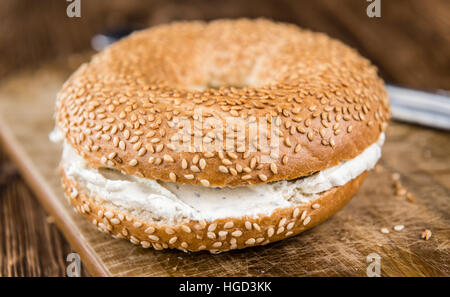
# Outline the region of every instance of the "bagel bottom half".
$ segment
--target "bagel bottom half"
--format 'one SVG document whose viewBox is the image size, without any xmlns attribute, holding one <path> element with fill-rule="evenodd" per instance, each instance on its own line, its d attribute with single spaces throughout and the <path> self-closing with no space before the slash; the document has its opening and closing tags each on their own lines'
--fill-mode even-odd
<svg viewBox="0 0 450 297">
<path fill-rule="evenodd" d="M 285 208 L 278 208 L 270 215 L 261 215 L 254 217 L 231 217 L 208 222 L 204 221 L 185 221 L 170 225 L 132 215 L 128 211 L 115 206 L 108 205 L 102 197 L 91 195 L 87 189 L 80 186 L 77 181 L 67 176 L 61 168 L 65 195 L 69 200 L 75 210 L 91 221 L 100 231 L 110 234 L 116 238 L 129 239 L 133 244 L 148 248 L 152 247 L 158 250 L 166 248 L 174 248 L 186 251 L 196 251 L 207 250 L 214 253 L 266 244 L 284 239 L 298 234 L 324 221 L 344 206 L 352 197 L 356 193 L 366 176 L 367 171 L 343 185 L 326 191 L 322 195 L 308 203 Z"/>
</svg>

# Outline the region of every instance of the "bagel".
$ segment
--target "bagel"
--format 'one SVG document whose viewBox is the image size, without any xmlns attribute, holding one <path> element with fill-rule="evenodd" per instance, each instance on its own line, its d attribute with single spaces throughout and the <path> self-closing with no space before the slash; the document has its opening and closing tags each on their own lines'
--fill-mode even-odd
<svg viewBox="0 0 450 297">
<path fill-rule="evenodd" d="M 241 19 L 206 22 L 178 22 L 137 32 L 112 45 L 81 66 L 65 83 L 56 98 L 56 128 L 53 137 L 65 142 L 61 165 L 62 183 L 71 204 L 103 231 L 145 247 L 176 248 L 186 251 L 208 250 L 214 252 L 265 244 L 295 235 L 325 220 L 343 206 L 357 191 L 368 171 L 374 167 L 380 156 L 390 112 L 388 98 L 383 82 L 377 75 L 377 68 L 349 47 L 320 33 L 309 32 L 292 25 L 261 19 L 253 20 Z"/>
</svg>

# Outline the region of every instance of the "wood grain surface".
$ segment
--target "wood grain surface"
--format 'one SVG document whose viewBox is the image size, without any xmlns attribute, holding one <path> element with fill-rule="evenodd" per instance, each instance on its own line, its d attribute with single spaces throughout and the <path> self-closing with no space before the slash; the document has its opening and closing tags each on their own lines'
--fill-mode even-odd
<svg viewBox="0 0 450 297">
<path fill-rule="evenodd" d="M 374 251 L 381 256 L 382 275 L 430 275 L 437 276 L 450 275 L 450 204 L 450 133 L 396 123 L 391 124 L 380 167 L 370 174 L 361 190 L 349 205 L 327 222 L 297 237 L 265 247 L 219 255 L 189 254 L 174 251 L 154 252 L 132 246 L 127 242 L 109 239 L 72 212 L 62 197 L 55 168 L 59 158 L 58 147 L 49 143 L 46 137 L 51 128 L 54 96 L 64 80 L 90 54 L 78 54 L 80 50 L 88 48 L 91 34 L 122 24 L 151 25 L 177 19 L 210 19 L 219 17 L 266 16 L 299 24 L 312 29 L 326 32 L 352 45 L 379 66 L 382 76 L 391 82 L 419 88 L 450 90 L 450 3 L 446 1 L 382 1 L 382 19 L 369 19 L 365 14 L 366 1 L 280 1 L 274 2 L 256 1 L 227 1 L 214 4 L 198 1 L 150 1 L 143 4 L 136 1 L 90 1 L 83 1 L 83 18 L 76 20 L 65 17 L 65 1 L 0 1 L 0 116 L 2 136 L 10 139 L 2 143 L 19 166 L 15 166 L 4 150 L 0 155 L 0 276 L 65 275 L 65 257 L 74 249 L 83 255 L 83 276 L 89 268 L 93 274 L 134 275 L 364 275 L 367 265 L 365 257 Z M 42 200 L 50 192 L 61 204 L 60 218 L 50 217 L 37 202 L 23 176 Z M 415 198 L 414 202 L 396 197 L 391 176 L 393 172 L 401 173 L 401 182 Z M 419 237 L 426 227 L 434 233 L 428 242 Z M 70 245 L 54 226 L 59 225 L 69 239 Z M 406 228 L 400 232 L 393 231 L 392 226 L 404 224 Z M 27 158 L 17 158 L 18 151 L 23 150 Z M 390 234 L 380 233 L 382 227 L 389 228 Z M 32 173 L 38 173 L 43 179 L 36 181 Z M 77 232 L 67 230 L 70 224 Z"/>
<path fill-rule="evenodd" d="M 66 256 L 74 251 L 53 223 L 53 219 L 43 209 L 19 174 L 17 168 L 7 156 L 3 148 L 0 151 L 0 235 L 1 240 L 0 247 L 0 276 L 65 276 Z M 87 270 L 82 268 L 82 275 L 87 275 Z"/>
</svg>

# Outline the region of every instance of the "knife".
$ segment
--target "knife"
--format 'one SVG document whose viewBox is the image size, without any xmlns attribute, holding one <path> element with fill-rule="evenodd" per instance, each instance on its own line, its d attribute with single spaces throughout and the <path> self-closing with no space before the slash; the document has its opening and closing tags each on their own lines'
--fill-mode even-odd
<svg viewBox="0 0 450 297">
<path fill-rule="evenodd" d="M 392 118 L 396 120 L 444 130 L 450 130 L 450 96 L 443 94 L 432 93 L 414 89 L 402 87 L 390 84 L 386 85 L 390 101 L 392 114 Z M 91 41 L 91 45 L 96 51 L 100 51 L 116 41 L 130 34 L 135 30 L 129 29 L 121 29 L 95 35 Z"/>
</svg>

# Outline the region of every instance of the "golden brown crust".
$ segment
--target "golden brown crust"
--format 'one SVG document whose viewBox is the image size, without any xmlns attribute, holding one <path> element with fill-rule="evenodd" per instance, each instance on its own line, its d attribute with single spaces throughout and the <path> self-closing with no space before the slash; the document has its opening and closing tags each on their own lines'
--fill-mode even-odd
<svg viewBox="0 0 450 297">
<path fill-rule="evenodd" d="M 237 186 L 292 179 L 325 169 L 356 156 L 376 140 L 385 128 L 390 113 L 387 96 L 382 80 L 377 76 L 376 68 L 354 50 L 322 34 L 299 29 L 295 26 L 264 20 L 221 20 L 208 23 L 198 22 L 183 22 L 159 26 L 133 34 L 93 57 L 91 61 L 79 68 L 64 85 L 57 98 L 57 122 L 66 139 L 92 167 L 111 166 L 126 173 L 153 179 L 208 186 Z M 242 143 L 235 137 L 240 152 L 225 153 L 187 152 L 174 151 L 171 142 L 180 129 L 176 124 L 185 116 L 191 123 L 201 108 L 203 123 L 212 118 L 224 121 L 228 117 L 244 119 L 258 118 L 274 119 L 280 139 L 280 145 L 269 150 L 251 152 L 249 143 Z M 198 135 L 205 143 L 220 141 L 212 139 L 205 129 Z M 195 86 L 221 86 L 226 86 L 218 89 L 192 90 Z M 278 155 L 272 154 L 276 148 L 280 149 Z"/>
<path fill-rule="evenodd" d="M 277 209 L 271 216 L 267 216 L 218 219 L 211 222 L 187 221 L 171 226 L 144 221 L 114 207 L 103 205 L 101 197 L 89 197 L 85 189 L 81 188 L 75 181 L 69 178 L 62 172 L 62 179 L 66 196 L 75 209 L 97 226 L 100 231 L 110 234 L 116 238 L 128 239 L 133 243 L 147 248 L 152 247 L 156 249 L 174 248 L 186 251 L 193 251 L 208 250 L 213 253 L 244 248 L 252 246 L 263 245 L 296 235 L 322 222 L 331 216 L 345 205 L 357 191 L 365 178 L 366 172 L 355 179 L 342 186 L 331 189 L 310 203 L 299 206 Z"/>
</svg>

